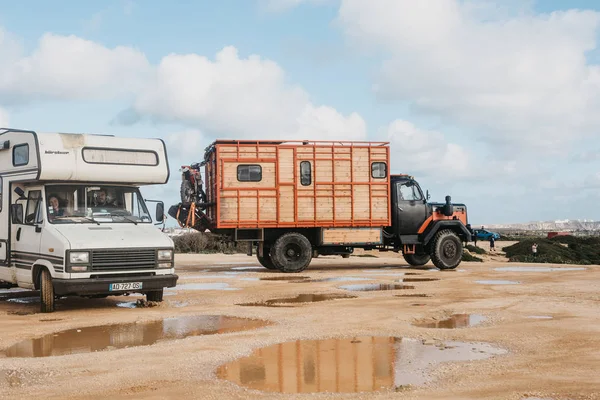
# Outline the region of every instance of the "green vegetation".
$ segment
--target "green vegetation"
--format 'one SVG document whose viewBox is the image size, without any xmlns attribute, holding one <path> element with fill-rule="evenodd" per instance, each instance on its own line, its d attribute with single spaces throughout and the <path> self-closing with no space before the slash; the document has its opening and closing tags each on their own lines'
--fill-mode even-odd
<svg viewBox="0 0 600 400">
<path fill-rule="evenodd" d="M 557 236 L 551 239 L 544 238 L 536 239 L 528 239 L 522 240 L 514 245 L 503 248 L 510 262 L 523 262 L 590 265 L 588 264 L 600 264 L 600 238 L 594 237 Z M 532 254 L 531 247 L 534 242 L 538 245 L 537 257 Z"/>
<path fill-rule="evenodd" d="M 471 254 L 468 252 L 463 252 L 462 261 L 468 261 L 483 262 L 483 259 L 480 258 Z"/>
<path fill-rule="evenodd" d="M 482 248 L 473 245 L 467 244 L 465 248 L 468 250 L 470 251 L 468 252 L 479 254 L 486 254 L 486 251 Z"/>
<path fill-rule="evenodd" d="M 174 242 L 174 249 L 176 253 L 221 253 L 230 254 L 247 252 L 247 243 L 242 243 L 236 244 L 220 236 L 211 233 L 196 232 L 192 233 L 186 233 L 172 238 Z"/>
</svg>

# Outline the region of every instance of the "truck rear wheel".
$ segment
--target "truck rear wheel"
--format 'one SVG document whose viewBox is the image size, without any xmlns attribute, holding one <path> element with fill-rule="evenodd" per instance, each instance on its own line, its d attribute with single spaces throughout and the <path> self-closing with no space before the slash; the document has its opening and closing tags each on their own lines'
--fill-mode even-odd
<svg viewBox="0 0 600 400">
<path fill-rule="evenodd" d="M 159 289 L 161 290 L 157 290 L 151 291 L 146 293 L 146 300 L 149 302 L 162 302 L 163 300 L 164 289 Z"/>
<path fill-rule="evenodd" d="M 271 260 L 276 268 L 283 272 L 289 273 L 300 272 L 307 268 L 312 258 L 312 246 L 309 240 L 303 235 L 299 233 L 294 232 L 284 234 L 276 240 L 271 252 Z"/>
<path fill-rule="evenodd" d="M 452 231 L 446 229 L 437 233 L 433 241 L 432 246 L 431 258 L 435 266 L 441 270 L 452 269 L 456 268 L 461 263 L 463 252 L 462 240 Z"/>
<path fill-rule="evenodd" d="M 430 255 L 426 254 L 403 254 L 404 258 L 407 263 L 412 266 L 422 266 L 429 262 L 431 258 Z"/>
<path fill-rule="evenodd" d="M 55 300 L 54 291 L 51 274 L 46 268 L 43 268 L 40 273 L 39 281 L 40 295 L 40 311 L 43 313 L 49 313 L 54 312 L 55 308 L 54 301 Z"/>
<path fill-rule="evenodd" d="M 270 249 L 265 247 L 263 250 L 263 254 L 262 258 L 257 251 L 257 258 L 260 264 L 264 267 L 270 270 L 276 270 L 277 268 L 274 264 L 271 258 L 270 253 Z"/>
</svg>

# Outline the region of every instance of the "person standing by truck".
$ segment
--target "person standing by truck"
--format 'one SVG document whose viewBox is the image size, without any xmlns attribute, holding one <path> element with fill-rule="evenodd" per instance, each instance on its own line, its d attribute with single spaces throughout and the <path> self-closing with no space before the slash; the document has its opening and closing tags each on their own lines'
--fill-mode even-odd
<svg viewBox="0 0 600 400">
<path fill-rule="evenodd" d="M 490 251 L 496 252 L 495 251 L 495 240 L 494 235 L 491 235 L 490 238 Z"/>
</svg>

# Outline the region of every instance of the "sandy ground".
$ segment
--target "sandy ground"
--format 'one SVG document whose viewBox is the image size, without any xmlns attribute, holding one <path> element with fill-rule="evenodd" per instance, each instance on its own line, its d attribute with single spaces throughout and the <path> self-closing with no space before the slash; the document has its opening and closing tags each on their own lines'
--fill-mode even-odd
<svg viewBox="0 0 600 400">
<path fill-rule="evenodd" d="M 179 284 L 221 282 L 240 290 L 177 290 L 167 295 L 161 306 L 149 308 L 120 308 L 117 303 L 135 301 L 136 297 L 113 297 L 105 299 L 60 299 L 54 314 L 37 314 L 38 305 L 0 301 L 0 352 L 20 341 L 68 329 L 100 325 L 147 321 L 186 315 L 224 315 L 268 320 L 272 324 L 255 330 L 189 337 L 144 346 L 41 358 L 0 358 L 0 399 L 46 399 L 160 399 L 165 398 L 254 399 L 304 398 L 393 399 L 600 399 L 600 266 L 588 266 L 584 271 L 520 272 L 496 271 L 497 267 L 515 266 L 507 262 L 500 250 L 507 242 L 497 242 L 497 255 L 487 256 L 484 263 L 463 263 L 454 271 L 433 271 L 431 265 L 410 269 L 396 253 L 372 253 L 378 257 L 319 257 L 300 275 L 312 278 L 341 277 L 369 277 L 369 282 L 391 283 L 402 277 L 382 274 L 408 272 L 439 280 L 410 283 L 415 289 L 371 292 L 350 292 L 337 288 L 342 285 L 364 282 L 294 282 L 249 280 L 243 279 L 283 275 L 265 269 L 241 270 L 233 268 L 258 266 L 255 258 L 244 255 L 176 255 Z M 482 342 L 507 350 L 506 354 L 483 360 L 443 363 L 429 371 L 429 383 L 407 389 L 365 393 L 282 394 L 248 389 L 215 377 L 218 367 L 265 346 L 302 339 L 318 339 L 357 336 L 391 336 L 443 341 Z M 297 295 L 303 293 L 339 293 L 355 295 L 355 299 L 342 299 L 285 307 L 250 307 L 237 304 Z M 414 326 L 416 321 L 447 316 L 455 313 L 475 313 L 486 317 L 484 322 L 475 326 L 457 329 L 433 329 Z M 480 284 L 475 281 L 501 279 L 521 282 L 513 285 Z M 397 297 L 408 293 L 426 297 Z M 531 316 L 546 316 L 552 319 L 532 319 Z M 243 274 L 223 276 L 235 271 Z"/>
</svg>

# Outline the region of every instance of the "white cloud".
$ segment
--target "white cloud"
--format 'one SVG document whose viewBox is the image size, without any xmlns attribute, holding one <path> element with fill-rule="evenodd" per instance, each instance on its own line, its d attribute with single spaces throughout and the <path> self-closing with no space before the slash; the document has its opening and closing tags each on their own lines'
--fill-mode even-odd
<svg viewBox="0 0 600 400">
<path fill-rule="evenodd" d="M 600 124 L 597 110 L 600 105 L 600 67 L 587 64 L 586 53 L 595 48 L 597 31 L 600 24 L 600 12 L 573 10 L 542 15 L 522 10 L 515 12 L 502 12 L 495 8 L 496 2 L 485 2 L 483 7 L 477 7 L 478 2 L 460 2 L 456 0 L 423 1 L 403 0 L 342 0 L 338 20 L 351 42 L 367 48 L 383 51 L 386 56 L 375 88 L 381 99 L 408 102 L 418 111 L 435 115 L 492 142 L 509 146 L 512 153 L 545 147 L 549 150 L 563 150 L 569 135 L 582 136 L 595 133 Z"/>
<path fill-rule="evenodd" d="M 390 144 L 392 153 L 391 158 L 393 160 L 392 169 L 401 166 L 407 170 L 395 172 L 409 173 L 420 176 L 444 179 L 450 175 L 454 178 L 466 177 L 474 174 L 470 156 L 466 149 L 457 144 L 448 142 L 441 132 L 420 129 L 408 121 L 400 120 L 395 120 L 382 130 Z"/>
<path fill-rule="evenodd" d="M 37 47 L 31 55 L 24 56 L 19 52 L 17 44 L 13 41 L 3 41 L 0 37 L 0 55 L 9 49 L 10 58 L 4 58 L 0 68 L 0 100 L 6 103 L 15 102 L 23 102 L 39 99 L 61 99 L 65 100 L 80 99 L 108 99 L 137 92 L 147 82 L 150 66 L 143 53 L 130 47 L 120 46 L 111 49 L 94 42 L 74 36 L 63 36 L 47 33 L 42 36 Z"/>
<path fill-rule="evenodd" d="M 201 126 L 207 131 L 222 137 L 243 139 L 270 138 L 294 138 L 307 135 L 312 139 L 317 135 L 322 138 L 365 138 L 367 126 L 356 112 L 347 117 L 330 107 L 313 105 L 308 95 L 300 86 L 287 84 L 284 71 L 275 62 L 252 55 L 247 58 L 240 58 L 235 47 L 226 47 L 217 53 L 214 61 L 196 54 L 180 55 L 172 54 L 163 58 L 157 68 L 154 80 L 141 91 L 132 108 L 139 116 L 168 121 L 181 122 L 195 126 Z"/>
</svg>

